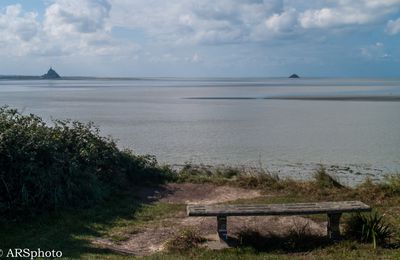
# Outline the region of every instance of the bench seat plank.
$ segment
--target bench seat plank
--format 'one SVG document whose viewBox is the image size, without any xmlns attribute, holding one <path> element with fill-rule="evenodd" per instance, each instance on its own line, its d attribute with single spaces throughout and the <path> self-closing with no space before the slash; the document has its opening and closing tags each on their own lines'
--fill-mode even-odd
<svg viewBox="0 0 400 260">
<path fill-rule="evenodd" d="M 348 212 L 364 212 L 371 211 L 371 207 L 359 201 L 341 201 L 339 202 L 327 202 L 305 203 L 270 204 L 249 204 L 227 205 L 187 205 L 187 215 L 190 216 L 256 216 L 279 215 L 299 215 L 322 214 L 332 214 Z"/>
</svg>

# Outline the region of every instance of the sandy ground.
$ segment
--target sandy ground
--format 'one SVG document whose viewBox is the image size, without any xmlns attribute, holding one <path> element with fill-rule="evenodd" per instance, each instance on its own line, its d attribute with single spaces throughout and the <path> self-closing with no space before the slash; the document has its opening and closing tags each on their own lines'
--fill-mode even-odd
<svg viewBox="0 0 400 260">
<path fill-rule="evenodd" d="M 160 222 L 155 226 L 142 230 L 138 233 L 130 234 L 128 239 L 124 241 L 116 243 L 106 239 L 95 239 L 93 243 L 98 246 L 122 253 L 138 255 L 148 255 L 154 253 L 163 249 L 165 242 L 183 229 L 188 228 L 193 228 L 199 231 L 200 234 L 209 238 L 217 240 L 216 229 L 216 217 L 187 217 L 185 212 L 179 212 L 176 216 L 164 220 Z M 192 204 L 207 204 L 228 202 L 240 199 L 248 199 L 263 196 L 259 191 L 225 186 L 217 186 L 210 184 L 185 184 L 171 184 L 165 185 L 155 190 L 143 190 L 140 194 L 143 200 L 154 201 L 159 201 L 167 203 Z M 256 230 L 263 234 L 269 233 L 279 235 L 285 234 L 295 228 L 307 227 L 311 233 L 321 235 L 326 234 L 326 223 L 318 223 L 300 216 L 280 217 L 271 216 L 273 217 L 228 217 L 228 232 L 230 236 L 234 236 L 238 231 L 247 229 Z"/>
</svg>

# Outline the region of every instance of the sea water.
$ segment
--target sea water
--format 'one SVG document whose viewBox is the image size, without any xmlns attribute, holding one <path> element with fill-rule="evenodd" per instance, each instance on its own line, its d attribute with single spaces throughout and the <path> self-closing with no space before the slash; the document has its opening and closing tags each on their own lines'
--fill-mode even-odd
<svg viewBox="0 0 400 260">
<path fill-rule="evenodd" d="M 86 122 L 92 121 L 100 127 L 102 134 L 117 138 L 119 147 L 133 149 L 136 153 L 156 155 L 160 162 L 177 166 L 187 163 L 214 165 L 243 165 L 261 167 L 285 176 L 307 179 L 318 164 L 323 164 L 345 182 L 353 183 L 369 177 L 380 179 L 387 174 L 392 174 L 400 171 L 400 79 L 352 79 L 318 78 L 291 79 L 281 78 L 186 78 L 72 79 L 62 80 L 0 80 L 0 105 L 7 105 L 27 113 L 33 113 L 42 117 L 49 123 L 52 119 L 72 119 Z"/>
</svg>

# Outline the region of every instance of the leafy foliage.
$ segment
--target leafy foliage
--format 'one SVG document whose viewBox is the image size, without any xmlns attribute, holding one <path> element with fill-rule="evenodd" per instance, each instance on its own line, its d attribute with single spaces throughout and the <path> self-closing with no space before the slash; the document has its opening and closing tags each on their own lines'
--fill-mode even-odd
<svg viewBox="0 0 400 260">
<path fill-rule="evenodd" d="M 79 122 L 54 120 L 51 126 L 47 125 L 42 119 L 34 115 L 23 115 L 16 110 L 3 107 L 0 111 L 0 212 L 14 215 L 19 212 L 27 212 L 47 211 L 65 207 L 88 206 L 107 196 L 113 189 L 121 187 L 127 183 L 142 184 L 148 182 L 160 182 L 168 176 L 169 170 L 159 167 L 154 157 L 148 156 L 137 156 L 128 150 L 120 151 L 112 138 L 101 136 L 99 130 L 92 123 L 84 124 Z"/>
</svg>

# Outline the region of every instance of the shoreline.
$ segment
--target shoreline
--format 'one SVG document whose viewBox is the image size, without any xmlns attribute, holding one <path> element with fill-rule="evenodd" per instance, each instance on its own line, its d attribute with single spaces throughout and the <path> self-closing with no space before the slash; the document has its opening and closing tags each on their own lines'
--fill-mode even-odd
<svg viewBox="0 0 400 260">
<path fill-rule="evenodd" d="M 276 163 L 267 164 L 266 166 L 260 165 L 256 165 L 256 163 L 242 164 L 224 164 L 226 163 L 216 164 L 201 163 L 189 162 L 191 163 L 175 164 L 165 164 L 173 169 L 179 171 L 188 166 L 204 170 L 227 169 L 232 168 L 247 171 L 256 171 L 265 172 L 277 176 L 282 179 L 289 179 L 297 181 L 309 181 L 313 179 L 315 171 L 321 166 L 325 168 L 328 174 L 334 177 L 342 184 L 349 187 L 355 187 L 363 183 L 367 178 L 376 183 L 383 182 L 390 176 L 398 175 L 399 173 L 397 169 L 389 167 L 378 166 L 370 164 L 341 164 L 319 163 L 288 163 L 284 164 Z"/>
</svg>

